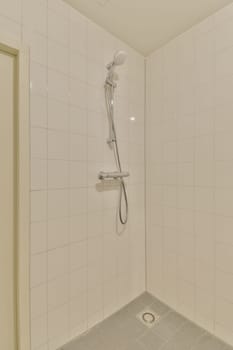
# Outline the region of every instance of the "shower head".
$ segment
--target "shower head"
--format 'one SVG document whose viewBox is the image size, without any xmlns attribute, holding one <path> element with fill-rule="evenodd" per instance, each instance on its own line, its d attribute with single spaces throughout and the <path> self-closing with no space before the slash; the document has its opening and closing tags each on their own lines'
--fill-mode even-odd
<svg viewBox="0 0 233 350">
<path fill-rule="evenodd" d="M 127 57 L 127 55 L 125 51 L 120 51 L 122 50 L 118 51 L 114 54 L 114 56 L 113 61 L 111 62 L 107 65 L 107 69 L 109 69 L 109 70 L 115 67 L 115 66 L 122 65 L 125 61 Z"/>
<path fill-rule="evenodd" d="M 122 65 L 125 61 L 127 57 L 127 55 L 125 51 L 117 51 L 114 56 L 113 64 L 116 65 Z"/>
</svg>

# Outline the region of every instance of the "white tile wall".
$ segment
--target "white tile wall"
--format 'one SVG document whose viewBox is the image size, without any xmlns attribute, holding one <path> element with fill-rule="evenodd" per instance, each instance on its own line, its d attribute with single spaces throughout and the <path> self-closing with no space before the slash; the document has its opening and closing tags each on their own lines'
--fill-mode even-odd
<svg viewBox="0 0 233 350">
<path fill-rule="evenodd" d="M 31 320 L 32 350 L 52 350 L 91 327 L 135 297 L 145 290 L 145 252 L 144 203 L 143 199 L 144 181 L 144 58 L 123 43 L 106 32 L 60 0 L 11 0 L 0 2 L 0 29 L 6 36 L 17 40 L 30 47 L 31 97 L 30 95 L 31 121 Z M 117 107 L 116 120 L 124 168 L 132 173 L 127 186 L 130 198 L 130 221 L 123 236 L 117 236 L 115 217 L 118 192 L 116 188 L 105 189 L 98 184 L 98 171 L 106 169 L 114 169 L 114 159 L 105 141 L 108 135 L 108 124 L 105 108 L 103 86 L 106 70 L 105 66 L 112 58 L 116 49 L 125 49 L 128 54 L 127 64 L 119 70 L 120 78 L 117 96 Z M 130 122 L 130 116 L 134 116 L 136 121 Z"/>
<path fill-rule="evenodd" d="M 191 319 L 233 345 L 232 295 L 233 291 L 233 187 L 232 166 L 233 157 L 232 88 L 233 6 L 230 5 L 191 29 L 152 54 L 147 61 L 148 99 L 148 114 L 146 130 L 147 179 L 147 246 L 148 290 Z"/>
</svg>

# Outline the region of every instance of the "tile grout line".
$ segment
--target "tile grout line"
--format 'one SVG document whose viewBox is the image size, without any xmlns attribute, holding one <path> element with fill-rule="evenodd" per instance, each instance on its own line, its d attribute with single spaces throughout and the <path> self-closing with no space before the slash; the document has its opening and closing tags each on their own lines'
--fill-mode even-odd
<svg viewBox="0 0 233 350">
<path fill-rule="evenodd" d="M 46 305 L 47 317 L 46 321 L 47 343 L 49 347 L 49 300 L 48 295 L 49 297 L 48 285 L 49 287 L 48 281 L 49 277 L 48 268 L 48 219 L 48 1 L 46 1 L 46 274 L 47 272 L 46 279 Z"/>
<path fill-rule="evenodd" d="M 148 79 L 147 71 L 148 67 L 148 58 L 145 58 L 144 61 L 144 198 L 145 204 L 144 211 L 144 215 L 145 245 L 145 289 L 147 292 L 148 288 L 148 278 L 147 257 L 147 250 L 148 236 L 147 238 L 148 230 L 147 215 L 148 215 L 147 211 L 148 207 L 147 202 L 148 198 L 147 197 L 147 180 L 146 182 L 147 176 L 147 161 L 148 163 L 147 154 L 147 143 L 146 139 L 147 131 L 148 106 L 149 104 L 147 100 L 148 97 L 149 100 L 149 96 L 147 97 L 147 84 L 149 84 Z"/>
</svg>

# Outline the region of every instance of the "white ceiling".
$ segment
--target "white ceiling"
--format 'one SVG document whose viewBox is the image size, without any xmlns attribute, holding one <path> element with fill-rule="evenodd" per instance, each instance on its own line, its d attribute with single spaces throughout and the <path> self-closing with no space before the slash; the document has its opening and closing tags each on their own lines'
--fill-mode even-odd
<svg viewBox="0 0 233 350">
<path fill-rule="evenodd" d="M 232 2 L 232 0 L 64 0 L 98 24 L 130 45 L 143 54 L 147 55 L 173 38 L 191 27 L 219 9 Z"/>
</svg>

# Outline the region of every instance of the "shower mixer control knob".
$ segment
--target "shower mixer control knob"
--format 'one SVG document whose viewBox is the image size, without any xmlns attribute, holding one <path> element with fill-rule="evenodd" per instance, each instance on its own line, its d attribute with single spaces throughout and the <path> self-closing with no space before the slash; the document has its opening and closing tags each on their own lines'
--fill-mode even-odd
<svg viewBox="0 0 233 350">
<path fill-rule="evenodd" d="M 130 176 L 129 172 L 120 172 L 116 171 L 112 172 L 107 172 L 101 171 L 98 176 L 99 179 L 102 180 L 106 180 L 110 179 L 111 180 L 122 179 Z"/>
</svg>

